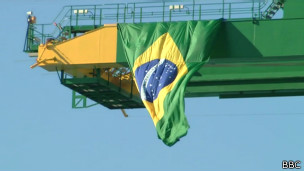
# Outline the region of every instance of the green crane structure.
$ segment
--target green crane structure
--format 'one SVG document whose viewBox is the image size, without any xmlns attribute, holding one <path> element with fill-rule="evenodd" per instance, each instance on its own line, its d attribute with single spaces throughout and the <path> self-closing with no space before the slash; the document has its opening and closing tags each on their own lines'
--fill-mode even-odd
<svg viewBox="0 0 304 171">
<path fill-rule="evenodd" d="M 269 0 L 237 2 L 206 3 L 198 0 L 191 2 L 136 3 L 84 6 L 67 6 L 62 9 L 52 24 L 36 24 L 34 16 L 29 12 L 28 26 L 24 49 L 31 56 L 40 58 L 44 55 L 42 51 L 43 47 L 50 51 L 69 43 L 79 41 L 78 37 L 85 37 L 89 35 L 84 33 L 93 32 L 114 23 L 170 22 L 176 22 L 188 20 L 202 20 L 224 18 L 224 22 L 209 61 L 192 77 L 187 86 L 185 97 L 204 97 L 217 96 L 221 98 L 258 97 L 289 96 L 304 96 L 304 13 L 302 9 L 304 5 L 304 0 Z M 120 59 L 113 63 L 106 63 L 109 65 L 79 65 L 67 66 L 67 64 L 58 62 L 48 63 L 42 60 L 32 67 L 39 66 L 49 71 L 57 71 L 62 84 L 73 90 L 73 108 L 80 108 L 90 107 L 86 100 L 88 98 L 111 109 L 144 108 L 134 84 L 131 74 L 125 80 L 120 77 L 130 74 L 125 57 L 121 55 Z M 279 19 L 273 19 L 280 9 L 285 14 Z M 117 47 L 117 53 L 120 53 L 121 49 L 118 42 Z M 66 68 L 78 68 L 75 72 Z M 81 74 L 77 72 L 81 70 L 87 70 Z M 129 85 L 127 92 L 124 85 Z M 51 42 L 53 48 L 47 45 Z"/>
</svg>

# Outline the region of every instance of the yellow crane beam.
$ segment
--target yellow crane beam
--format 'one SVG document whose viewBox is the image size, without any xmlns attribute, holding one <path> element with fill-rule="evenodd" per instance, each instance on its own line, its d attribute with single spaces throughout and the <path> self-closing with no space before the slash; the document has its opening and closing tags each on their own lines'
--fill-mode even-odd
<svg viewBox="0 0 304 171">
<path fill-rule="evenodd" d="M 98 29 L 88 32 L 83 35 L 74 38 L 69 40 L 57 43 L 53 41 L 51 41 L 45 44 L 40 44 L 38 51 L 37 65 L 49 71 L 56 71 L 56 69 L 65 69 L 65 71 L 69 73 L 69 71 L 74 69 L 97 68 L 103 68 L 120 67 L 116 60 L 117 52 L 117 27 L 115 23 L 111 25 L 106 25 Z M 78 70 L 85 75 L 87 73 L 82 70 Z M 70 73 L 73 77 L 75 72 Z"/>
<path fill-rule="evenodd" d="M 37 63 L 32 66 L 32 68 L 38 66 L 42 67 L 48 71 L 53 71 L 64 70 L 64 72 L 76 78 L 90 77 L 94 77 L 93 69 L 101 69 L 100 77 L 105 80 L 106 80 L 125 91 L 130 93 L 131 88 L 133 90 L 132 94 L 139 94 L 134 84 L 130 84 L 131 78 L 131 73 L 114 77 L 115 76 L 109 75 L 119 68 L 124 67 L 122 64 L 117 62 L 117 24 L 109 24 L 100 28 L 86 33 L 80 36 L 65 41 L 59 42 L 50 41 L 45 44 L 41 44 L 38 49 L 38 54 Z"/>
</svg>

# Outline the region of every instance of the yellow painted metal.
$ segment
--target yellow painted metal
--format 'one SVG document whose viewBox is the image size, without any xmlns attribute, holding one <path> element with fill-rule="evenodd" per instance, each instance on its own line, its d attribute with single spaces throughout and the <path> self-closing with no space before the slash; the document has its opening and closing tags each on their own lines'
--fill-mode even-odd
<svg viewBox="0 0 304 171">
<path fill-rule="evenodd" d="M 131 88 L 133 92 L 133 95 L 138 95 L 139 97 L 139 93 L 136 86 L 135 82 L 133 82 L 133 84 L 130 82 L 135 81 L 131 79 L 131 72 L 123 77 L 110 77 L 108 81 L 118 87 L 121 87 L 125 92 L 130 93 L 131 93 Z M 107 80 L 108 78 L 108 73 L 104 71 L 102 71 L 101 78 L 104 78 L 102 79 Z M 130 87 L 133 86 L 132 88 Z"/>
<path fill-rule="evenodd" d="M 111 24 L 92 31 L 86 33 L 82 35 L 66 41 L 60 42 L 49 42 L 45 45 L 41 44 L 38 49 L 38 54 L 37 63 L 31 66 L 31 68 L 39 66 L 49 71 L 63 70 L 70 75 L 74 77 L 80 78 L 85 77 L 93 77 L 92 73 L 93 69 L 98 68 L 102 69 L 100 77 L 119 87 L 126 92 L 131 93 L 131 89 L 134 96 L 139 94 L 136 87 L 135 88 L 135 83 L 131 84 L 132 80 L 130 75 L 125 75 L 121 77 L 114 77 L 110 73 L 106 72 L 111 68 L 118 68 L 123 66 L 116 62 L 117 50 L 117 24 Z M 110 78 L 108 74 L 110 74 Z"/>
<path fill-rule="evenodd" d="M 66 69 L 89 68 L 97 67 L 106 68 L 112 67 L 117 65 L 116 62 L 117 36 L 117 25 L 107 25 L 105 26 L 90 32 L 85 33 L 85 34 L 69 40 L 58 43 L 50 42 L 44 45 L 40 45 L 38 51 L 38 56 L 37 60 L 38 66 L 42 67 L 49 71 L 55 71 L 56 69 L 64 67 Z"/>
</svg>

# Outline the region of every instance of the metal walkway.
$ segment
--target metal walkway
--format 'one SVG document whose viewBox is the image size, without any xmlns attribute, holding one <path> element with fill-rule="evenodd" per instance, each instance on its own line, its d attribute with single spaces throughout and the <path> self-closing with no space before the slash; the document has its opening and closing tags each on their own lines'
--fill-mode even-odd
<svg viewBox="0 0 304 171">
<path fill-rule="evenodd" d="M 254 0 L 250 0 L 246 2 L 238 0 L 231 1 L 225 0 L 216 1 L 209 3 L 204 0 L 192 0 L 194 1 L 180 2 L 154 2 L 107 4 L 101 5 L 88 5 L 66 6 L 62 8 L 62 9 L 52 22 L 48 24 L 29 24 L 24 47 L 24 52 L 38 52 L 38 45 L 46 43 L 50 39 L 54 39 L 59 42 L 75 37 L 80 33 L 83 33 L 95 29 L 104 25 L 104 24 L 123 23 L 161 22 L 196 20 L 203 20 L 223 18 L 229 20 L 260 19 L 264 19 L 263 15 L 262 15 L 272 2 L 271 0 L 262 0 L 258 1 Z"/>
</svg>

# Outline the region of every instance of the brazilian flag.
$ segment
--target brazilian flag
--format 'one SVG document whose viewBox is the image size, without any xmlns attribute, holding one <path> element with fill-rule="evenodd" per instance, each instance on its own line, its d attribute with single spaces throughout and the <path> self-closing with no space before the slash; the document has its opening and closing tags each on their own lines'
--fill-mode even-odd
<svg viewBox="0 0 304 171">
<path fill-rule="evenodd" d="M 214 20 L 210 21 L 197 21 L 175 22 L 146 23 L 134 24 L 118 24 L 119 35 L 122 41 L 129 65 L 135 77 L 137 87 L 139 91 L 142 101 L 150 114 L 156 128 L 159 137 L 166 145 L 171 146 L 175 144 L 180 138 L 186 135 L 189 125 L 184 113 L 184 94 L 187 83 L 193 74 L 208 60 L 212 46 L 222 21 L 220 20 Z"/>
</svg>

